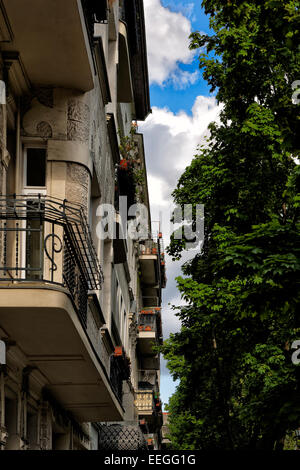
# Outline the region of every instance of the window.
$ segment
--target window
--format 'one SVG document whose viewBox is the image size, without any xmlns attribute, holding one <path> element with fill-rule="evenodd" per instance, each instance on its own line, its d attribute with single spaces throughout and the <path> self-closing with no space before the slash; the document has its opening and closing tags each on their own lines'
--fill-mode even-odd
<svg viewBox="0 0 300 470">
<path fill-rule="evenodd" d="M 46 148 L 41 148 L 25 147 L 25 187 L 46 187 Z"/>
</svg>

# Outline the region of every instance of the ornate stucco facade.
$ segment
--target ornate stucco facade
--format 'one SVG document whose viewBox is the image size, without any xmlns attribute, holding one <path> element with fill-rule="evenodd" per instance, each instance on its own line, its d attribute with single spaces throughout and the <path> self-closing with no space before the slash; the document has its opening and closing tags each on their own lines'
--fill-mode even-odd
<svg viewBox="0 0 300 470">
<path fill-rule="evenodd" d="M 159 393 L 160 374 L 159 356 L 152 347 L 162 341 L 161 316 L 161 291 L 165 284 L 165 268 L 161 233 L 153 234 L 148 219 L 148 235 L 139 241 L 119 235 L 128 221 L 120 218 L 120 197 L 127 197 L 128 203 L 143 203 L 149 212 L 149 204 L 143 138 L 132 126 L 133 121 L 145 119 L 150 111 L 143 0 L 69 0 L 65 2 L 58 0 L 1 0 L 0 5 L 0 80 L 6 91 L 6 100 L 0 107 L 0 344 L 0 445 L 1 449 L 112 449 L 119 450 L 160 448 L 162 417 Z M 102 219 L 99 206 L 108 204 L 115 208 L 116 237 L 101 238 L 97 228 Z M 134 147 L 135 159 L 120 152 L 122 141 Z"/>
</svg>

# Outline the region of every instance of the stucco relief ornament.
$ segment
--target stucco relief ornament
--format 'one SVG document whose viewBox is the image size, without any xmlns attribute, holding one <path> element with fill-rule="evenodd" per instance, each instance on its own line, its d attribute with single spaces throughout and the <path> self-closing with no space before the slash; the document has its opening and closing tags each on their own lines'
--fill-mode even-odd
<svg viewBox="0 0 300 470">
<path fill-rule="evenodd" d="M 45 139 L 52 138 L 52 136 L 53 134 L 51 125 L 47 122 L 46 121 L 42 121 L 37 124 L 37 132 L 39 136 Z"/>
<path fill-rule="evenodd" d="M 89 117 L 90 111 L 88 105 L 79 101 L 70 100 L 68 106 L 68 119 L 67 128 L 68 140 L 75 141 L 80 141 L 86 143 L 89 141 Z"/>
</svg>

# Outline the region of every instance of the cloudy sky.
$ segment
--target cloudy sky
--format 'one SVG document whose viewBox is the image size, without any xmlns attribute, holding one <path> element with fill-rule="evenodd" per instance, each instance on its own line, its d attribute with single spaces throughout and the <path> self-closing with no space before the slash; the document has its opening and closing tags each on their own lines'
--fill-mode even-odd
<svg viewBox="0 0 300 470">
<path fill-rule="evenodd" d="M 188 50 L 189 34 L 194 30 L 209 33 L 209 22 L 198 1 L 194 3 L 187 0 L 144 0 L 146 25 L 152 113 L 143 123 L 139 123 L 139 131 L 144 134 L 145 147 L 152 215 L 152 220 L 156 221 L 162 218 L 165 243 L 168 244 L 169 210 L 172 204 L 171 194 L 177 183 L 179 177 L 190 162 L 205 134 L 208 124 L 217 118 L 219 110 L 215 98 L 211 95 L 198 67 L 197 54 Z M 163 319 L 164 339 L 172 332 L 178 331 L 180 325 L 170 305 L 179 305 L 181 300 L 176 287 L 175 277 L 180 274 L 180 262 L 173 262 L 167 257 L 167 287 L 164 291 L 163 302 Z M 162 365 L 161 389 L 162 401 L 167 402 L 175 387 L 163 360 Z M 157 225 L 153 224 L 153 229 L 157 229 Z M 191 255 L 187 254 L 186 259 Z"/>
</svg>

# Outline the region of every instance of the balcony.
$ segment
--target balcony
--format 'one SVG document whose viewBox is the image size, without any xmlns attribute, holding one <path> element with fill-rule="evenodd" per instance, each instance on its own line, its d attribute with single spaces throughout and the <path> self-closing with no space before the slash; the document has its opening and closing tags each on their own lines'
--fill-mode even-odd
<svg viewBox="0 0 300 470">
<path fill-rule="evenodd" d="M 154 307 L 152 308 L 148 308 L 140 311 L 138 319 L 138 346 L 142 361 L 142 365 L 144 369 L 159 369 L 159 355 L 153 348 L 153 347 L 162 343 L 162 332 L 160 308 L 158 307 Z"/>
<path fill-rule="evenodd" d="M 66 288 L 84 325 L 86 318 L 87 291 L 100 289 L 103 281 L 102 270 L 97 257 L 84 213 L 79 205 L 69 203 L 65 200 L 61 200 L 40 195 L 34 196 L 0 197 L 0 281 L 6 281 L 24 283 L 44 283 L 56 285 Z"/>
<path fill-rule="evenodd" d="M 162 425 L 162 419 L 161 404 L 159 400 L 155 387 L 151 387 L 148 383 L 148 389 L 143 389 L 143 383 L 139 381 L 139 390 L 136 391 L 136 399 L 135 404 L 138 411 L 140 422 L 142 421 L 149 432 L 156 432 L 157 428 Z"/>
<path fill-rule="evenodd" d="M 136 393 L 136 401 L 135 403 L 138 410 L 139 415 L 144 415 L 142 416 L 151 415 L 157 410 L 155 410 L 154 393 L 152 389 L 150 390 L 138 390 Z"/>
<path fill-rule="evenodd" d="M 94 31 L 94 23 L 106 24 L 108 21 L 108 9 L 107 0 L 101 0 L 103 1 L 95 0 L 82 0 L 82 6 L 84 13 L 87 27 L 89 35 L 91 40 L 91 45 L 93 41 Z"/>
<path fill-rule="evenodd" d="M 133 163 L 127 160 L 123 159 L 117 166 L 116 170 L 115 193 L 115 206 L 116 210 L 119 210 L 119 197 L 123 196 L 127 196 L 127 204 L 128 208 L 137 203 L 136 202 L 136 185 L 134 177 L 134 172 Z"/>
<path fill-rule="evenodd" d="M 164 244 L 162 236 L 162 235 L 161 231 L 158 235 L 159 254 L 160 256 L 160 283 L 162 288 L 165 288 L 166 286 L 167 281 L 166 274 L 166 266 L 165 253 Z"/>
<path fill-rule="evenodd" d="M 113 387 L 102 360 L 95 348 L 87 328 L 88 299 L 89 291 L 100 290 L 103 280 L 102 271 L 97 258 L 84 214 L 80 207 L 60 200 L 43 196 L 17 196 L 9 198 L 0 197 L 0 312 L 1 327 L 7 334 L 7 339 L 16 343 L 27 357 L 29 364 L 39 370 L 45 379 L 44 387 L 50 391 L 55 399 L 80 421 L 121 420 L 123 415 L 120 398 Z"/>
<path fill-rule="evenodd" d="M 142 293 L 145 300 L 144 306 L 148 306 L 155 305 L 159 306 L 161 302 L 161 294 L 160 271 L 160 260 L 159 245 L 151 239 L 142 241 L 139 246 L 139 257 L 141 277 L 141 281 Z"/>
<path fill-rule="evenodd" d="M 115 229 L 112 235 L 113 240 L 114 258 L 114 264 L 123 264 L 127 266 L 125 268 L 129 275 L 127 260 L 127 253 L 128 249 L 127 244 L 126 235 L 124 231 L 124 224 L 120 214 L 118 211 L 115 211 L 114 217 Z"/>
<path fill-rule="evenodd" d="M 121 403 L 122 402 L 123 384 L 123 380 L 129 380 L 130 376 L 130 364 L 129 360 L 124 351 L 122 347 L 116 347 L 114 353 L 111 357 L 110 378 L 113 387 Z"/>
<path fill-rule="evenodd" d="M 144 120 L 151 110 L 150 106 L 149 85 L 146 40 L 143 1 L 141 0 L 132 0 L 130 1 L 123 2 L 123 8 L 121 14 L 122 20 L 126 22 L 128 30 L 128 40 L 130 55 L 130 61 L 132 82 L 136 112 L 136 120 Z"/>
<path fill-rule="evenodd" d="M 130 63 L 130 54 L 128 46 L 128 42 L 126 26 L 121 21 L 119 24 L 119 53 L 118 76 L 117 95 L 117 99 L 119 103 L 129 103 L 133 102 L 133 89 L 132 80 L 133 78 L 131 74 Z"/>
<path fill-rule="evenodd" d="M 9 68 L 9 80 L 14 80 L 17 72 L 21 78 L 36 86 L 53 86 L 76 89 L 85 92 L 94 88 L 94 68 L 90 43 L 93 25 L 93 21 L 99 21 L 104 19 L 106 2 L 70 0 L 65 1 L 57 0 L 49 0 L 45 1 L 37 0 L 3 0 L 0 14 L 6 31 L 5 37 L 6 41 L 1 43 L 1 47 L 4 52 L 4 60 Z M 15 83 L 21 83 L 18 77 Z M 23 22 L 26 17 L 26 24 Z"/>
</svg>

